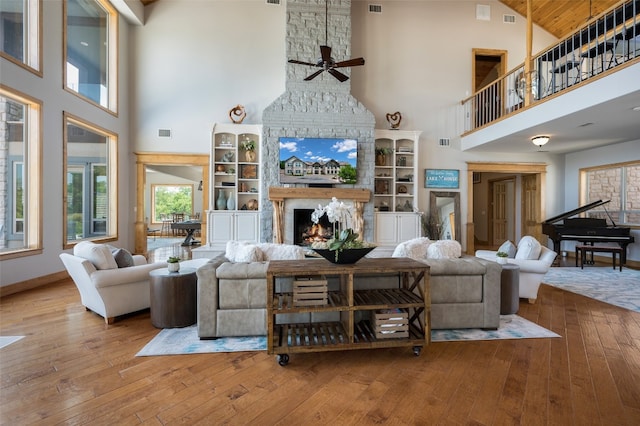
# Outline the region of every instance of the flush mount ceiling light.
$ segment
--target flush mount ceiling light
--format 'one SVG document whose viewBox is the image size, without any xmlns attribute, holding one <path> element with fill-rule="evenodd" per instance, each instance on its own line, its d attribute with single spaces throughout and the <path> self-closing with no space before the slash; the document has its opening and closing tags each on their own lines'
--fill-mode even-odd
<svg viewBox="0 0 640 426">
<path fill-rule="evenodd" d="M 548 136 L 536 136 L 531 139 L 531 140 L 533 144 L 539 147 L 541 147 L 547 143 L 550 139 L 550 137 Z"/>
</svg>

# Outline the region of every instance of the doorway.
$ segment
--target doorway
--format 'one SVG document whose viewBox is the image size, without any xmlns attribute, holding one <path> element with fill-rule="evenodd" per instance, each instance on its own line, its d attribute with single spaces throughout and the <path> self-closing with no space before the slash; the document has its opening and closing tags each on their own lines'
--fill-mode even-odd
<svg viewBox="0 0 640 426">
<path fill-rule="evenodd" d="M 472 49 L 472 86 L 474 93 L 476 93 L 500 78 L 506 74 L 507 50 L 481 49 Z M 474 101 L 476 110 L 475 123 L 476 127 L 481 126 L 498 118 L 502 115 L 503 107 L 503 100 L 507 98 L 497 86 L 492 87 L 480 94 L 475 95 Z"/>
<path fill-rule="evenodd" d="M 540 163 L 486 163 L 468 162 L 468 179 L 467 202 L 466 251 L 470 254 L 475 253 L 476 246 L 491 247 L 497 245 L 496 241 L 502 238 L 501 232 L 509 238 L 502 239 L 501 243 L 508 239 L 516 239 L 523 235 L 531 235 L 542 242 L 542 215 L 544 211 L 546 164 Z M 494 213 L 492 202 L 495 196 L 503 206 L 496 205 L 499 213 Z M 495 231 L 489 231 L 489 225 L 497 227 L 504 218 L 504 227 Z M 509 195 L 509 181 L 514 181 L 513 196 Z M 513 219 L 510 219 L 509 209 L 513 209 Z M 509 221 L 513 223 L 514 230 L 510 231 Z M 493 185 L 493 190 L 489 189 L 492 182 L 501 184 Z M 494 222 L 494 215 L 498 216 Z M 521 219 L 518 224 L 518 215 Z"/>
<path fill-rule="evenodd" d="M 201 216 L 201 237 L 204 242 L 206 239 L 206 223 L 207 219 L 204 210 L 208 209 L 209 203 L 209 155 L 205 154 L 168 154 L 146 153 L 136 153 L 137 160 L 136 167 L 137 180 L 136 195 L 135 251 L 135 253 L 143 254 L 147 252 L 147 231 L 146 208 L 147 170 L 149 168 L 168 166 L 196 166 L 201 167 L 202 173 L 202 191 L 196 191 L 202 194 L 202 199 L 203 213 Z"/>
</svg>

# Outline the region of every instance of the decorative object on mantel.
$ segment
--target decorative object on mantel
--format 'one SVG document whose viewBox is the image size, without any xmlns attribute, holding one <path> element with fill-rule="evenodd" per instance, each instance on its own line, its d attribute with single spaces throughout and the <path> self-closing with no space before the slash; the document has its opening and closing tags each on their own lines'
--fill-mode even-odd
<svg viewBox="0 0 640 426">
<path fill-rule="evenodd" d="M 241 124 L 244 119 L 246 116 L 246 112 L 244 106 L 238 104 L 233 108 L 229 111 L 229 116 L 231 120 L 234 124 Z"/>
<path fill-rule="evenodd" d="M 167 259 L 167 267 L 170 273 L 171 272 L 178 272 L 180 268 L 180 262 L 179 264 L 180 258 L 178 257 L 172 256 Z"/>
<path fill-rule="evenodd" d="M 389 124 L 391 129 L 398 129 L 400 125 L 402 117 L 400 112 L 396 111 L 395 113 L 387 113 L 386 116 L 386 120 L 387 120 Z"/>
<path fill-rule="evenodd" d="M 312 249 L 329 261 L 333 263 L 346 264 L 355 263 L 376 247 L 359 239 L 359 234 L 355 232 L 350 225 L 353 205 L 347 204 L 338 201 L 336 197 L 333 197 L 331 202 L 324 207 L 320 206 L 313 212 L 311 218 L 313 223 L 318 224 L 322 216 L 326 215 L 328 220 L 333 226 L 333 237 L 329 240 L 325 242 L 313 242 Z"/>
</svg>

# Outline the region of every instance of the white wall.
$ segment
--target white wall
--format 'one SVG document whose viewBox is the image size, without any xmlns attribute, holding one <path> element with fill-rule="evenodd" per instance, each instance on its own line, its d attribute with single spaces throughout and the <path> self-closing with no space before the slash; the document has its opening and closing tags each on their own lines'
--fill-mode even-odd
<svg viewBox="0 0 640 426">
<path fill-rule="evenodd" d="M 63 251 L 63 207 L 62 202 L 64 190 L 62 186 L 63 174 L 63 112 L 68 112 L 119 135 L 118 148 L 119 172 L 118 177 L 118 194 L 134 193 L 132 197 L 122 196 L 118 201 L 119 240 L 111 243 L 115 246 L 133 249 L 134 215 L 131 200 L 135 199 L 135 186 L 129 132 L 129 105 L 127 101 L 129 90 L 128 67 L 128 43 L 129 27 L 122 18 L 119 22 L 120 50 L 119 65 L 119 113 L 117 117 L 91 105 L 77 96 L 63 90 L 63 2 L 59 0 L 43 0 L 43 74 L 42 78 L 4 59 L 0 59 L 0 76 L 2 84 L 42 101 L 43 126 L 42 130 L 43 168 L 43 181 L 42 202 L 44 227 L 42 236 L 43 248 L 42 254 L 4 260 L 0 264 L 0 287 L 64 270 L 58 255 Z"/>
</svg>

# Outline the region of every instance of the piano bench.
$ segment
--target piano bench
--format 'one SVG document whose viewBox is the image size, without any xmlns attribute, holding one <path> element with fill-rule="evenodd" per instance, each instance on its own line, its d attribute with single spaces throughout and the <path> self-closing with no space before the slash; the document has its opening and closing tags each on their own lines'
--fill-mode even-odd
<svg viewBox="0 0 640 426">
<path fill-rule="evenodd" d="M 591 263 L 593 263 L 593 255 L 595 252 L 608 253 L 612 254 L 613 269 L 617 268 L 616 267 L 616 256 L 618 259 L 620 272 L 622 269 L 622 261 L 623 249 L 619 247 L 599 246 L 585 245 L 577 245 L 575 248 L 576 268 L 579 260 L 581 269 L 583 269 L 584 265 L 587 261 L 586 256 L 588 252 L 591 252 Z"/>
</svg>

